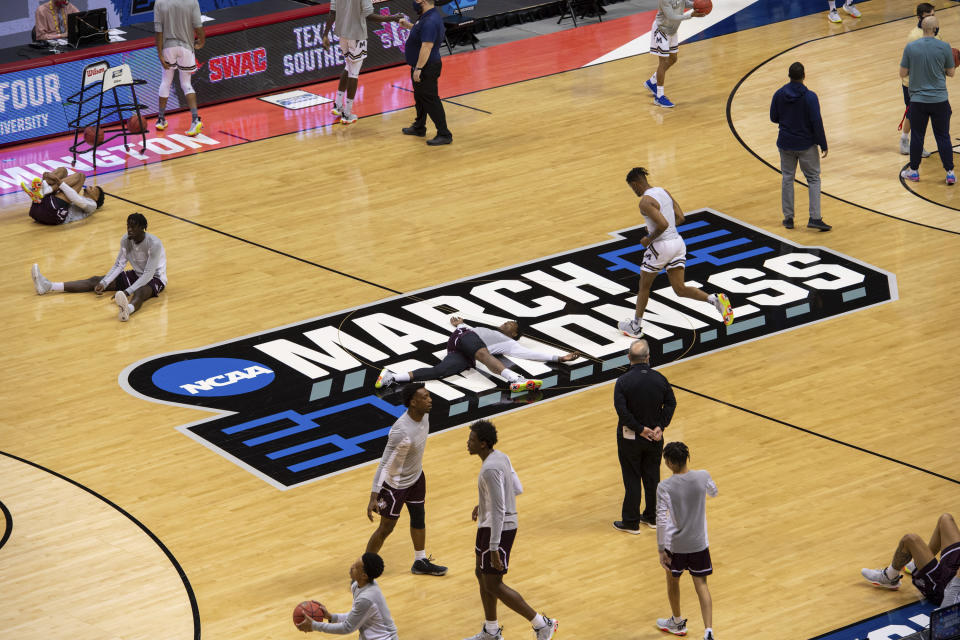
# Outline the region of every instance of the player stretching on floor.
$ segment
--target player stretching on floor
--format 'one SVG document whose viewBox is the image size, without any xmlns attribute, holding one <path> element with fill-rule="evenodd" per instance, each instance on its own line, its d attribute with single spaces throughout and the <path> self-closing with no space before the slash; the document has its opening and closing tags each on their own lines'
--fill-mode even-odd
<svg viewBox="0 0 960 640">
<path fill-rule="evenodd" d="M 106 276 L 94 276 L 84 280 L 64 282 L 52 282 L 40 274 L 37 263 L 32 265 L 32 277 L 38 296 L 51 292 L 94 292 L 99 296 L 105 291 L 116 290 L 115 301 L 119 309 L 118 319 L 124 323 L 147 299 L 158 296 L 167 283 L 165 252 L 161 241 L 155 236 L 146 232 L 147 220 L 141 213 L 134 213 L 127 217 L 127 232 L 121 239 L 121 247 L 115 264 Z M 128 260 L 134 269 L 123 271 Z"/>
<path fill-rule="evenodd" d="M 25 183 L 21 183 L 21 188 L 30 196 L 32 203 L 29 214 L 36 222 L 47 225 L 57 225 L 76 221 L 87 217 L 103 206 L 105 194 L 102 188 L 96 186 L 84 187 L 85 175 L 80 171 L 69 175 L 65 167 L 59 167 L 55 171 L 44 173 L 42 178 L 35 178 L 29 186 Z"/>
<path fill-rule="evenodd" d="M 435 380 L 454 375 L 475 366 L 477 359 L 493 373 L 509 381 L 511 391 L 534 391 L 542 386 L 542 380 L 528 380 L 505 366 L 496 356 L 502 355 L 537 361 L 567 362 L 578 357 L 577 351 L 560 356 L 547 354 L 525 348 L 516 341 L 522 336 L 519 324 L 515 321 L 507 321 L 496 330 L 481 327 L 475 328 L 468 326 L 460 317 L 454 316 L 449 320 L 456 329 L 451 333 L 447 346 L 448 352 L 441 362 L 434 367 L 422 368 L 406 373 L 394 373 L 384 367 L 375 384 L 376 389 L 399 382 Z"/>
<path fill-rule="evenodd" d="M 671 108 L 675 106 L 664 94 L 665 75 L 668 69 L 676 63 L 678 58 L 678 30 L 682 21 L 695 17 L 702 17 L 707 14 L 697 12 L 685 13 L 684 9 L 693 7 L 693 0 L 659 0 L 659 6 L 651 36 L 650 52 L 658 58 L 658 68 L 645 85 L 654 95 L 654 102 L 660 107 Z"/>
<path fill-rule="evenodd" d="M 734 313 L 726 294 L 707 294 L 703 290 L 685 285 L 685 266 L 686 246 L 675 225 L 684 223 L 683 212 L 678 204 L 666 190 L 660 187 L 652 187 L 647 180 L 648 171 L 642 167 L 632 168 L 625 179 L 640 199 L 639 208 L 645 219 L 649 233 L 641 239 L 641 244 L 646 248 L 643 258 L 634 319 L 628 318 L 618 323 L 618 327 L 624 335 L 636 338 L 643 337 L 641 319 L 649 298 L 651 287 L 660 270 L 665 268 L 670 283 L 676 295 L 713 304 L 726 325 L 733 323 Z"/>
</svg>

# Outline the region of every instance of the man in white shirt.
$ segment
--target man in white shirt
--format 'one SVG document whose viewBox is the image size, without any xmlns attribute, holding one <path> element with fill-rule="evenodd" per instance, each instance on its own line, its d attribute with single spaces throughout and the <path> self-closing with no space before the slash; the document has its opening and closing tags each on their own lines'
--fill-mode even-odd
<svg viewBox="0 0 960 640">
<path fill-rule="evenodd" d="M 105 291 L 117 291 L 113 299 L 119 308 L 118 319 L 123 322 L 128 321 L 131 314 L 138 310 L 147 299 L 158 296 L 167 284 L 165 251 L 158 237 L 146 232 L 147 220 L 141 213 L 134 213 L 127 217 L 127 233 L 121 238 L 119 254 L 113 267 L 105 276 L 94 276 L 84 280 L 63 282 L 52 282 L 41 274 L 37 264 L 32 264 L 32 276 L 37 294 L 42 295 L 52 292 L 93 292 L 100 296 Z M 124 271 L 128 260 L 133 269 Z"/>
<path fill-rule="evenodd" d="M 37 223 L 48 225 L 57 225 L 80 220 L 92 214 L 103 205 L 105 197 L 103 189 L 97 186 L 84 187 L 86 175 L 79 171 L 69 174 L 66 168 L 60 167 L 54 171 L 44 173 L 42 178 L 35 178 L 30 185 L 21 182 L 21 187 L 27 194 L 32 202 L 29 214 Z"/>
</svg>

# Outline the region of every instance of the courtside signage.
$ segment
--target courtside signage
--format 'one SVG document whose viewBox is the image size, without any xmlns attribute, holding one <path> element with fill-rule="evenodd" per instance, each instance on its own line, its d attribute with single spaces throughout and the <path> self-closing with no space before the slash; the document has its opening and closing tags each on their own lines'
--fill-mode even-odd
<svg viewBox="0 0 960 640">
<path fill-rule="evenodd" d="M 811 638 L 810 640 L 893 640 L 910 636 L 929 626 L 930 621 L 929 617 L 934 608 L 931 603 L 921 600 L 849 625 L 837 630 Z"/>
<path fill-rule="evenodd" d="M 389 427 L 403 411 L 397 387 L 376 391 L 373 386 L 381 367 L 403 372 L 435 364 L 445 355 L 450 313 L 462 315 L 471 325 L 495 325 L 516 318 L 526 327 L 522 345 L 558 355 L 575 349 L 585 356 L 561 365 L 515 360 L 516 370 L 544 381 L 544 389 L 535 395 L 510 393 L 504 381 L 480 368 L 426 384 L 434 397 L 430 426 L 434 432 L 611 381 L 626 369 L 626 350 L 632 340 L 617 331 L 616 321 L 632 316 L 645 226 L 613 233 L 613 239 L 602 243 L 198 349 L 155 356 L 127 367 L 118 381 L 130 393 L 152 401 L 214 411 L 218 415 L 178 429 L 280 489 L 288 488 L 380 458 Z M 643 320 L 656 367 L 898 299 L 895 275 L 822 247 L 803 247 L 709 209 L 691 213 L 679 230 L 687 243 L 687 283 L 728 294 L 735 306 L 736 322 L 726 327 L 712 305 L 677 297 L 664 279 L 658 278 Z"/>
</svg>

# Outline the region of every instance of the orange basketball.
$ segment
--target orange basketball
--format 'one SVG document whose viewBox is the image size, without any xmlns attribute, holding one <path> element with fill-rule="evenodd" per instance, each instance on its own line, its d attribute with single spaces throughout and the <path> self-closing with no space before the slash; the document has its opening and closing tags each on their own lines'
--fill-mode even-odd
<svg viewBox="0 0 960 640">
<path fill-rule="evenodd" d="M 98 145 L 104 141 L 104 131 L 98 127 L 89 126 L 84 129 L 84 139 L 88 145 L 93 146 Z"/>
<path fill-rule="evenodd" d="M 302 602 L 294 608 L 293 619 L 295 625 L 301 624 L 306 616 L 315 621 L 319 622 L 323 620 L 323 615 L 321 605 L 317 602 L 312 600 Z"/>
<path fill-rule="evenodd" d="M 693 8 L 695 12 L 700 13 L 705 15 L 711 13 L 713 6 L 711 0 L 694 0 Z"/>
<path fill-rule="evenodd" d="M 147 128 L 146 120 L 141 116 L 135 114 L 129 118 L 127 122 L 127 128 L 130 133 L 139 133 L 143 131 Z"/>
</svg>

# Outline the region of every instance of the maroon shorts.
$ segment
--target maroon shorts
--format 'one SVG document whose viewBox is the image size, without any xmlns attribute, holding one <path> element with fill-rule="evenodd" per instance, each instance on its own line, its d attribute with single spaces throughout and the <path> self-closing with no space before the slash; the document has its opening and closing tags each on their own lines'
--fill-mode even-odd
<svg viewBox="0 0 960 640">
<path fill-rule="evenodd" d="M 425 500 L 425 476 L 422 472 L 414 484 L 404 489 L 399 489 L 383 484 L 378 497 L 378 504 L 381 516 L 390 519 L 398 519 L 404 504 L 423 504 Z"/>
<path fill-rule="evenodd" d="M 476 552 L 476 569 L 481 573 L 485 574 L 504 575 L 508 572 L 510 554 L 518 529 L 507 529 L 501 531 L 500 542 L 497 550 L 504 568 L 501 572 L 492 566 L 490 545 L 491 529 L 487 527 L 482 527 L 477 529 L 475 554 Z"/>
<path fill-rule="evenodd" d="M 912 577 L 913 583 L 926 599 L 938 606 L 941 604 L 946 586 L 957 573 L 960 568 L 960 542 L 950 545 L 942 550 L 939 559 L 935 558 L 921 568 L 913 572 Z"/>
<path fill-rule="evenodd" d="M 709 547 L 704 550 L 692 553 L 675 553 L 667 552 L 670 558 L 670 569 L 673 576 L 677 577 L 681 576 L 684 570 L 689 571 L 692 576 L 706 576 L 712 574 L 713 570 L 709 551 Z"/>
<path fill-rule="evenodd" d="M 116 290 L 124 290 L 134 284 L 139 277 L 134 270 L 127 270 L 120 274 L 115 281 Z M 158 278 L 154 277 L 146 285 L 152 292 L 152 297 L 157 297 L 161 291 L 165 288 L 165 284 Z"/>
<path fill-rule="evenodd" d="M 69 213 L 69 203 L 59 198 L 54 197 L 51 193 L 43 197 L 39 203 L 33 203 L 29 211 L 30 217 L 40 224 L 51 225 L 58 225 L 64 223 Z"/>
</svg>

